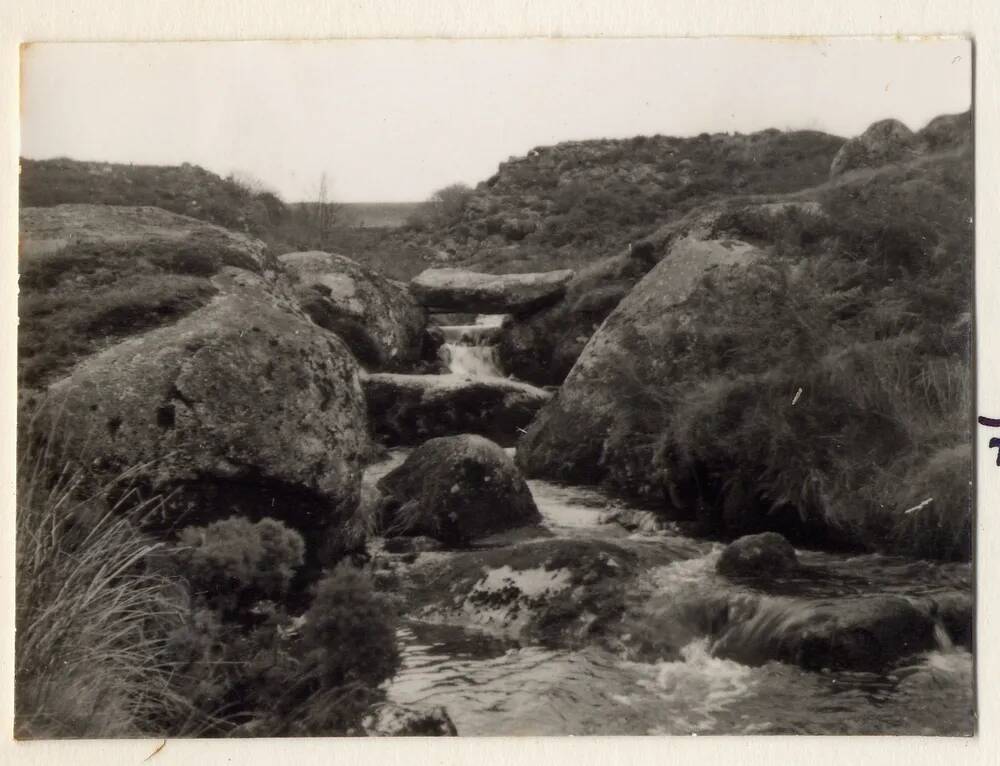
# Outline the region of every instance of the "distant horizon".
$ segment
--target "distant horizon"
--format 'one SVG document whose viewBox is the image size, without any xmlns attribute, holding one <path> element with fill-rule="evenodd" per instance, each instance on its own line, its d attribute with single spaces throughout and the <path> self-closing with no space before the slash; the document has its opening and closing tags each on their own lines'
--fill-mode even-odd
<svg viewBox="0 0 1000 766">
<path fill-rule="evenodd" d="M 251 177 L 289 203 L 315 201 L 321 174 L 328 175 L 330 201 L 357 204 L 416 203 L 453 182 L 474 185 L 490 177 L 501 163 L 538 147 L 576 141 L 618 140 L 643 135 L 751 134 L 766 129 L 819 131 L 846 139 L 859 134 L 871 123 L 892 117 L 916 131 L 938 115 L 964 112 L 971 107 L 971 48 L 968 40 L 951 38 L 926 41 L 850 38 L 766 40 L 747 38 L 649 40 L 382 40 L 299 43 L 50 43 L 29 45 L 22 54 L 22 158 L 157 166 L 196 165 L 224 177 L 232 173 Z"/>
<path fill-rule="evenodd" d="M 111 165 L 153 167 L 180 167 L 186 164 L 201 168 L 224 178 L 235 172 L 237 176 L 241 171 L 237 169 L 228 173 L 221 173 L 198 163 L 190 162 L 160 163 L 133 162 L 117 160 L 93 159 L 60 155 L 44 157 L 31 157 L 23 155 L 19 159 L 39 162 L 65 160 L 76 162 Z M 535 149 L 556 146 L 561 144 L 593 142 L 605 140 L 626 140 L 640 136 L 665 135 L 672 138 L 691 138 L 700 134 L 698 132 L 686 135 L 646 134 L 637 134 L 626 136 L 605 136 L 589 138 L 560 140 L 555 143 L 532 147 L 517 155 L 509 155 L 497 163 L 497 167 L 515 157 L 523 157 Z M 375 199 L 355 200 L 329 199 L 331 203 L 355 206 L 370 205 L 418 205 L 427 201 L 428 197 L 421 199 L 399 200 L 379 200 Z M 908 124 L 900 119 L 910 130 L 917 132 L 938 117 L 966 113 L 971 108 L 957 112 L 943 112 L 918 125 Z M 701 131 L 714 135 L 748 135 L 778 128 L 763 128 L 752 132 L 732 131 Z M 287 204 L 308 204 L 317 201 L 312 199 L 287 199 L 278 195 Z M 809 131 L 816 132 L 825 132 L 812 129 L 793 127 L 779 130 L 785 133 Z M 265 191 L 277 194 L 265 179 L 258 179 L 263 185 Z M 486 177 L 469 185 L 472 189 L 490 177 Z M 846 140 L 853 137 L 827 133 L 829 135 Z M 898 118 L 887 116 L 875 121 Z"/>
</svg>

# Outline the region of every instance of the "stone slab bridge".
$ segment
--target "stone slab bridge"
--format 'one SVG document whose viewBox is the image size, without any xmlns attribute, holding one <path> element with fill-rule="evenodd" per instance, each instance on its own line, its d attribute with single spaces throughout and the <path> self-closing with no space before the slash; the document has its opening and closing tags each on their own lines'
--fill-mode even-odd
<svg viewBox="0 0 1000 766">
<path fill-rule="evenodd" d="M 568 284 L 574 275 L 572 270 L 517 274 L 494 275 L 451 268 L 434 268 L 425 270 L 411 281 L 410 288 L 416 300 L 430 311 L 439 312 L 486 314 L 522 314 L 532 312 L 558 301 L 565 293 Z"/>
</svg>

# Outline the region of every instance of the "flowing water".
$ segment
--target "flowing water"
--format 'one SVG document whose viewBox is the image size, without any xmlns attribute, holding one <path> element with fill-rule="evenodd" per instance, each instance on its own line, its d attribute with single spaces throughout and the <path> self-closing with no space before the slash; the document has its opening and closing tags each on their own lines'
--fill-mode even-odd
<svg viewBox="0 0 1000 766">
<path fill-rule="evenodd" d="M 622 507 L 596 489 L 533 480 L 528 482 L 550 536 L 611 541 L 636 550 L 668 552 L 666 564 L 650 566 L 638 576 L 628 613 L 637 631 L 652 637 L 641 659 L 595 646 L 577 650 L 558 650 L 505 639 L 472 629 L 405 619 L 399 634 L 403 667 L 388 688 L 389 698 L 401 704 L 444 705 L 462 735 L 747 734 L 971 734 L 974 728 L 973 659 L 968 650 L 955 646 L 943 625 L 937 628 L 938 647 L 880 672 L 815 672 L 779 662 L 744 664 L 717 655 L 722 642 L 754 644 L 780 624 L 824 603 L 866 594 L 891 593 L 917 598 L 944 592 L 970 592 L 972 579 L 970 566 L 905 560 L 877 555 L 852 555 L 799 551 L 800 560 L 820 576 L 771 582 L 763 589 L 732 583 L 714 572 L 721 545 L 666 530 L 655 534 L 630 534 L 617 525 L 605 523 L 608 509 Z M 394 450 L 387 460 L 370 468 L 365 479 L 371 483 L 404 460 L 408 450 Z M 456 348 L 481 348 L 456 331 Z M 725 614 L 725 627 L 709 629 L 712 615 Z M 452 357 L 452 365 L 467 365 L 462 354 Z M 494 375 L 495 364 L 484 362 L 481 368 Z"/>
<path fill-rule="evenodd" d="M 492 343 L 503 319 L 503 315 L 484 315 L 477 318 L 477 323 L 470 325 L 442 326 L 446 344 L 441 349 L 442 359 L 447 365 L 450 373 L 469 378 L 488 378 L 503 377 L 497 361 L 495 347 Z"/>
</svg>

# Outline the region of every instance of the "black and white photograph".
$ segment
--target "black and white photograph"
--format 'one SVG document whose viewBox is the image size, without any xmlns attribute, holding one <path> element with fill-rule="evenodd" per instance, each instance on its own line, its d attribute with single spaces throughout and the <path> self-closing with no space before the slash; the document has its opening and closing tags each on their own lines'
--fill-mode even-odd
<svg viewBox="0 0 1000 766">
<path fill-rule="evenodd" d="M 976 447 L 975 370 L 973 44 L 967 37 L 392 39 L 233 42 L 42 42 L 21 47 L 18 268 L 14 738 L 21 739 L 694 735 L 976 735 Z M 978 420 L 1000 438 L 1000 412 Z"/>
</svg>

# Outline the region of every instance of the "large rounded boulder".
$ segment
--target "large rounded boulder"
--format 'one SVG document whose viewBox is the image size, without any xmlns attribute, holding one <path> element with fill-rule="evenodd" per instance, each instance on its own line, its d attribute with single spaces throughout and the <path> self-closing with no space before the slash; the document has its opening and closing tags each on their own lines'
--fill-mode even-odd
<svg viewBox="0 0 1000 766">
<path fill-rule="evenodd" d="M 667 317 L 673 313 L 680 314 L 685 301 L 709 271 L 741 269 L 759 259 L 760 251 L 745 242 L 734 240 L 705 240 L 686 238 L 673 245 L 668 256 L 650 271 L 614 309 L 585 347 L 556 396 L 543 407 L 518 443 L 517 462 L 527 475 L 591 483 L 600 481 L 617 466 L 605 446 L 613 428 L 626 431 L 627 418 L 648 417 L 649 401 L 638 394 L 662 388 L 670 350 Z"/>
<path fill-rule="evenodd" d="M 79 363 L 69 376 L 53 384 L 42 402 L 35 428 L 47 424 L 79 441 L 72 452 L 98 477 L 114 477 L 129 469 L 132 483 L 144 493 L 158 493 L 165 498 L 153 525 L 166 529 L 238 515 L 254 518 L 275 517 L 300 530 L 313 547 L 330 536 L 327 547 L 341 548 L 337 527 L 345 525 L 357 509 L 362 465 L 370 452 L 369 432 L 357 363 L 342 342 L 273 299 L 258 278 L 244 272 L 229 275 L 230 283 L 205 306 L 176 322 L 121 342 Z"/>
<path fill-rule="evenodd" d="M 362 364 L 369 369 L 403 371 L 411 369 L 434 351 L 426 336 L 426 312 L 412 297 L 407 287 L 388 279 L 345 256 L 318 251 L 287 253 L 278 259 L 296 282 L 296 293 L 303 308 L 316 324 L 339 335 Z"/>
<path fill-rule="evenodd" d="M 474 540 L 516 527 L 538 523 L 541 518 L 526 482 L 506 452 L 496 444 L 480 436 L 464 434 L 429 440 L 413 451 L 404 463 L 379 481 L 378 488 L 384 495 L 380 514 L 382 527 L 387 536 L 406 536 L 425 535 L 454 546 L 464 545 Z"/>
</svg>

